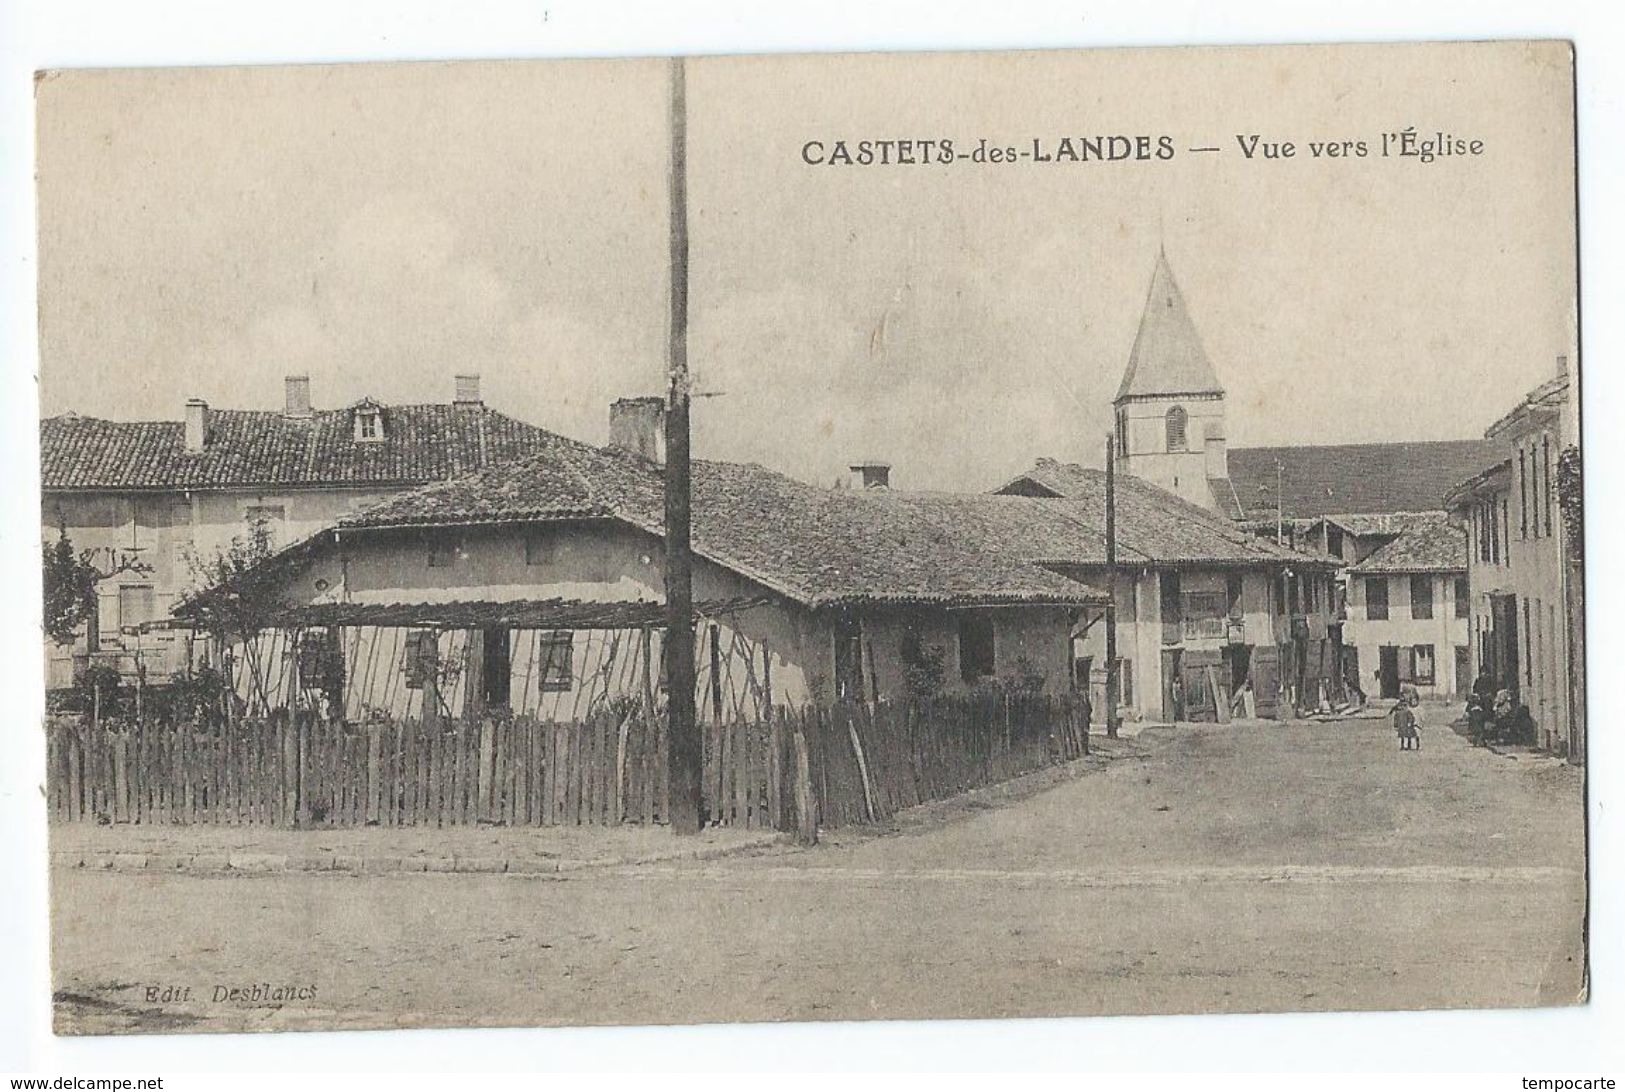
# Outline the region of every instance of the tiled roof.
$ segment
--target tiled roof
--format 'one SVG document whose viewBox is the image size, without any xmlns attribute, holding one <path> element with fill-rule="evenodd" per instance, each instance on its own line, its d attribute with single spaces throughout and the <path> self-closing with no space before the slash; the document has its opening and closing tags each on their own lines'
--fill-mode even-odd
<svg viewBox="0 0 1625 1092">
<path fill-rule="evenodd" d="M 662 518 L 663 486 L 655 470 L 634 457 L 549 433 L 541 433 L 529 454 L 455 478 L 412 489 L 342 518 L 338 526 L 350 528 L 420 525 L 461 525 L 549 519 L 629 516 L 639 523 Z"/>
<path fill-rule="evenodd" d="M 1445 500 L 1445 508 L 1454 511 L 1467 504 L 1480 493 L 1497 491 L 1511 487 L 1511 459 L 1508 457 L 1451 486 Z"/>
<path fill-rule="evenodd" d="M 1422 512 L 1401 512 L 1374 514 L 1329 514 L 1314 521 L 1307 521 L 1311 528 L 1316 521 L 1333 524 L 1358 537 L 1398 535 L 1419 527 L 1431 524 L 1439 518 L 1438 511 Z"/>
<path fill-rule="evenodd" d="M 1164 254 L 1159 254 L 1140 325 L 1116 399 L 1182 394 L 1223 394 L 1222 387 L 1201 343 L 1199 336 Z"/>
<path fill-rule="evenodd" d="M 1079 467 L 1045 463 L 1046 470 L 1066 479 L 1069 499 L 1042 499 L 1026 496 L 827 489 L 807 484 L 752 464 L 696 461 L 693 468 L 692 539 L 696 554 L 808 606 L 890 602 L 1082 604 L 1099 600 L 1100 593 L 1051 567 L 1099 567 L 1105 563 L 1103 474 Z M 534 454 L 454 480 L 416 488 L 341 520 L 349 531 L 406 526 L 459 526 L 558 519 L 615 519 L 659 536 L 663 529 L 664 485 L 658 467 L 623 453 L 550 436 Z M 1118 493 L 1119 555 L 1122 564 L 1330 564 L 1248 535 L 1220 517 L 1139 480 L 1125 479 Z"/>
<path fill-rule="evenodd" d="M 1031 562 L 1022 554 L 1020 534 L 1009 534 L 1002 550 L 945 531 L 941 520 L 927 519 L 890 491 L 820 489 L 754 465 L 696 461 L 693 468 L 692 539 L 695 553 L 813 608 L 860 602 L 1088 603 L 1100 597 L 1093 589 Z M 659 536 L 663 531 L 664 484 L 655 466 L 621 453 L 555 437 L 544 449 L 528 457 L 454 481 L 422 487 L 345 518 L 339 526 L 351 529 L 409 526 L 453 526 L 577 518 L 614 518 Z"/>
<path fill-rule="evenodd" d="M 1250 518 L 1273 518 L 1276 508 L 1277 462 L 1281 465 L 1281 505 L 1285 518 L 1308 518 L 1326 515 L 1437 511 L 1445 508 L 1444 496 L 1453 486 L 1505 456 L 1501 446 L 1489 441 L 1467 440 L 1230 449 L 1228 459 L 1230 479 Z"/>
<path fill-rule="evenodd" d="M 709 462 L 695 464 L 693 514 L 695 551 L 813 606 L 866 602 L 1086 603 L 1101 600 L 1100 592 L 1032 562 L 1026 534 L 1028 523 L 1015 512 L 1000 534 L 983 525 L 971 531 L 939 507 L 943 495 L 902 494 L 883 490 L 833 490 L 814 487 L 757 466 Z"/>
<path fill-rule="evenodd" d="M 1129 474 L 1116 475 L 1116 525 L 1120 559 L 1125 563 L 1156 563 L 1165 565 L 1320 564 L 1324 561 L 1260 538 L 1219 515 Z M 1088 557 L 1052 555 L 1042 559 L 1071 564 L 1103 564 L 1104 556 L 1105 473 L 1101 470 L 1041 458 L 1033 468 L 996 491 L 1005 494 L 1045 494 L 1054 499 L 1033 501 L 1062 508 L 1075 520 L 1097 530 L 1095 535 L 1074 544 L 1073 555 L 1089 546 Z"/>
<path fill-rule="evenodd" d="M 187 453 L 182 422 L 123 422 L 66 414 L 41 420 L 40 430 L 43 490 L 117 490 L 230 488 L 252 486 L 406 486 L 454 477 L 533 450 L 552 434 L 478 404 L 421 404 L 383 407 L 384 439 L 374 442 L 355 441 L 352 409 L 317 410 L 308 418 L 290 418 L 278 412 L 210 409 L 204 450 Z"/>
<path fill-rule="evenodd" d="M 1467 547 L 1461 529 L 1443 514 L 1435 514 L 1424 520 L 1416 520 L 1410 528 L 1350 568 L 1355 573 L 1396 573 L 1465 572 L 1467 565 Z"/>
<path fill-rule="evenodd" d="M 1486 430 L 1485 435 L 1490 438 L 1500 438 L 1509 432 L 1517 421 L 1544 410 L 1553 410 L 1566 403 L 1570 395 L 1570 378 L 1565 370 L 1536 386 L 1511 410 Z"/>
</svg>

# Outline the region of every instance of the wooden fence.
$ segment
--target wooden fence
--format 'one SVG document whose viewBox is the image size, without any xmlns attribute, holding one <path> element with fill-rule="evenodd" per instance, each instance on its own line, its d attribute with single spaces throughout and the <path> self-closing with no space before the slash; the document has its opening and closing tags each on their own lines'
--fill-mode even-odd
<svg viewBox="0 0 1625 1092">
<path fill-rule="evenodd" d="M 800 725 L 810 744 L 813 793 L 820 827 L 831 828 L 884 819 L 905 808 L 1003 781 L 1052 763 L 1072 760 L 1088 752 L 1088 727 L 1082 707 L 1071 698 L 1017 693 L 980 695 L 909 703 L 849 703 L 801 714 Z"/>
<path fill-rule="evenodd" d="M 559 722 L 520 717 L 456 721 L 377 720 L 358 724 L 283 714 L 211 724 L 55 718 L 48 722 L 48 797 L 54 821 L 249 824 L 319 827 L 664 823 L 668 789 L 664 725 L 656 719 L 607 712 L 581 721 Z M 825 709 L 779 710 L 772 718 L 703 725 L 702 813 L 711 825 L 796 830 L 804 806 L 827 828 L 887 818 L 898 810 L 1078 756 L 1087 750 L 1087 730 L 1070 701 L 1019 695 L 908 704 L 845 704 Z"/>
</svg>

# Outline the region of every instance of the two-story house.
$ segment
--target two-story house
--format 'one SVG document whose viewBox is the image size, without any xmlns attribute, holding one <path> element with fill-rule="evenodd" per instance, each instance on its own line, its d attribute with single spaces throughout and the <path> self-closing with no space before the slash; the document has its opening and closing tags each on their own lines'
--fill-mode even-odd
<svg viewBox="0 0 1625 1092">
<path fill-rule="evenodd" d="M 1468 639 L 1470 604 L 1462 532 L 1445 513 L 1427 513 L 1405 517 L 1403 531 L 1346 568 L 1344 575 L 1348 595 L 1344 613 L 1344 640 L 1348 653 L 1347 678 L 1370 697 L 1397 698 L 1408 685 L 1424 697 L 1464 698 L 1473 678 Z"/>
<path fill-rule="evenodd" d="M 1571 388 L 1566 358 L 1559 358 L 1558 374 L 1533 390 L 1485 433 L 1499 447 L 1500 460 L 1452 489 L 1447 501 L 1469 544 L 1467 574 L 1471 604 L 1470 643 L 1473 662 L 1530 709 L 1540 747 L 1583 761 L 1584 750 L 1583 573 L 1581 544 L 1565 509 L 1563 490 L 1578 490 L 1577 476 L 1566 483 L 1559 464 L 1578 455 L 1578 405 Z"/>
<path fill-rule="evenodd" d="M 198 579 L 199 567 L 262 522 L 275 543 L 288 543 L 404 489 L 457 476 L 533 450 L 549 434 L 484 405 L 477 375 L 456 376 L 454 397 L 449 403 L 389 405 L 368 397 L 341 409 L 314 409 L 308 376 L 287 376 L 281 410 L 220 409 L 195 398 L 187 401 L 180 421 L 113 421 L 67 413 L 41 420 L 42 536 L 52 542 L 64 529 L 77 550 L 90 550 L 99 571 L 116 574 L 100 583 L 93 623 L 75 646 L 51 649 L 47 677 L 52 687 L 71 684 L 75 663 L 97 653 L 132 674 L 138 659 L 149 679 L 162 679 L 186 661 L 186 634 L 168 628 L 171 607 Z"/>
</svg>

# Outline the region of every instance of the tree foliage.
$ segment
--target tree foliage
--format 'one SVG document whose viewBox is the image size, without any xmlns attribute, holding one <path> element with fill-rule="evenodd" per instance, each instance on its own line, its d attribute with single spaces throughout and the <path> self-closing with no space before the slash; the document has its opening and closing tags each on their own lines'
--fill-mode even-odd
<svg viewBox="0 0 1625 1092">
<path fill-rule="evenodd" d="M 188 559 L 196 590 L 185 605 L 186 612 L 204 629 L 221 636 L 246 641 L 271 625 L 282 604 L 274 583 L 262 565 L 276 550 L 269 523 L 263 519 L 250 523 L 246 534 L 234 537 L 226 547 L 216 549 L 210 557 L 194 554 Z"/>
<path fill-rule="evenodd" d="M 244 535 L 234 537 L 226 548 L 217 548 L 211 556 L 193 555 L 187 560 L 197 589 L 177 612 L 190 617 L 199 628 L 216 636 L 224 650 L 234 645 L 240 650 L 251 694 L 261 711 L 271 708 L 266 676 L 270 668 L 257 636 L 274 625 L 284 605 L 278 593 L 276 583 L 263 564 L 277 551 L 268 521 L 255 520 Z M 223 663 L 225 670 L 218 680 L 229 689 L 234 671 Z"/>
<path fill-rule="evenodd" d="M 56 542 L 42 544 L 43 624 L 45 635 L 58 644 L 72 643 L 81 628 L 91 621 L 97 611 L 97 584 L 121 573 L 150 574 L 153 568 L 132 555 L 120 554 L 104 569 L 94 563 L 94 550 L 75 550 L 64 525 L 60 525 Z"/>
<path fill-rule="evenodd" d="M 1581 453 L 1577 445 L 1568 445 L 1560 454 L 1557 466 L 1557 490 L 1570 550 L 1576 559 L 1583 557 L 1583 483 Z"/>
</svg>

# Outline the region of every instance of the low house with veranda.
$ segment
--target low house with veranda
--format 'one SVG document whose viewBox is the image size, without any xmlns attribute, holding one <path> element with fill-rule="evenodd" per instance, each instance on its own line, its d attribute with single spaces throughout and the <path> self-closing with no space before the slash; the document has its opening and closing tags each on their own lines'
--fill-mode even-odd
<svg viewBox="0 0 1625 1092">
<path fill-rule="evenodd" d="M 659 695 L 664 590 L 663 483 L 657 460 L 658 402 L 638 398 L 616 403 L 611 430 L 619 445 L 601 449 L 555 436 L 542 452 L 459 479 L 411 490 L 294 544 L 266 564 L 285 623 L 264 637 L 267 647 L 231 649 L 240 696 L 272 705 L 287 702 L 287 687 L 323 690 L 348 718 L 421 715 L 425 659 L 442 668 L 433 696 L 450 716 L 493 706 L 555 719 L 577 719 L 601 703 Z M 957 497 L 888 490 L 817 488 L 756 466 L 698 460 L 692 469 L 699 712 L 708 719 L 761 716 L 773 706 L 895 700 L 921 688 L 952 693 L 1000 682 L 1057 693 L 1071 690 L 1075 638 L 1105 602 L 1099 589 L 1034 560 L 1034 536 L 1072 546 L 1095 532 L 1025 498 L 974 497 L 984 513 L 974 534 L 958 533 Z M 295 644 L 312 641 L 330 650 L 298 683 L 289 678 Z"/>
</svg>

